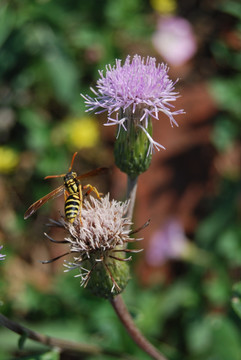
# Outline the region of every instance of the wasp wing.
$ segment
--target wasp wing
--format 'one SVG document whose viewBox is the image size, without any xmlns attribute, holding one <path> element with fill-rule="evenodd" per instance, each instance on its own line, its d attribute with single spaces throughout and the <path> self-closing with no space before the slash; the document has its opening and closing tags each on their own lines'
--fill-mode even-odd
<svg viewBox="0 0 241 360">
<path fill-rule="evenodd" d="M 109 169 L 104 167 L 100 167 L 102 168 L 98 168 L 81 175 L 77 176 L 76 179 L 79 180 L 84 179 L 89 177 L 98 176 L 96 175 L 107 173 Z"/>
<path fill-rule="evenodd" d="M 24 215 L 24 219 L 26 219 L 28 218 L 34 213 L 43 205 L 49 200 L 53 198 L 55 198 L 59 196 L 63 193 L 65 189 L 64 185 L 62 185 L 60 186 L 54 190 L 37 201 L 28 208 Z"/>
</svg>

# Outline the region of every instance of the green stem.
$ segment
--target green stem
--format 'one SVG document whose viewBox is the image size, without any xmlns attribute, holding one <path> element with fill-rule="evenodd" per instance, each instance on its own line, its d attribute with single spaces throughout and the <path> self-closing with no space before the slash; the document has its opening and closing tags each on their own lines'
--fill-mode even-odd
<svg viewBox="0 0 241 360">
<path fill-rule="evenodd" d="M 134 178 L 134 179 L 129 176 L 128 175 L 127 184 L 127 194 L 126 198 L 130 200 L 129 209 L 128 207 L 127 217 L 131 219 L 132 219 L 133 215 L 135 202 L 137 189 L 138 176 Z"/>
<path fill-rule="evenodd" d="M 135 324 L 125 305 L 121 295 L 117 295 L 112 299 L 110 300 L 111 304 L 122 323 L 129 334 L 139 347 L 152 357 L 153 359 L 160 360 L 167 360 L 143 335 L 138 329 Z M 128 208 L 127 216 L 132 220 L 133 214 L 137 189 L 138 176 L 134 178 L 128 177 L 127 190 L 127 197 L 130 201 L 129 210 Z"/>
</svg>

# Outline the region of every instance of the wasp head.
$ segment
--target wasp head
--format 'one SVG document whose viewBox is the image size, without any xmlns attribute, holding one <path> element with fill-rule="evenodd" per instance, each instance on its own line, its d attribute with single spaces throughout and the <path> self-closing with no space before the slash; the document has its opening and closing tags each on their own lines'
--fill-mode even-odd
<svg viewBox="0 0 241 360">
<path fill-rule="evenodd" d="M 69 181 L 70 180 L 72 180 L 76 178 L 77 177 L 77 173 L 72 171 L 70 172 L 68 172 L 64 177 L 64 181 L 65 183 Z"/>
</svg>

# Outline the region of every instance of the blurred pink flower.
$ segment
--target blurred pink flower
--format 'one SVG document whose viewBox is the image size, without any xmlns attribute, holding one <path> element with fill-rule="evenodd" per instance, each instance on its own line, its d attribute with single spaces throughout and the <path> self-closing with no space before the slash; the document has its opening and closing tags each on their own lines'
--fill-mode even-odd
<svg viewBox="0 0 241 360">
<path fill-rule="evenodd" d="M 175 66 L 183 65 L 185 63 L 194 55 L 197 49 L 196 40 L 192 28 L 191 24 L 185 19 L 181 17 L 173 16 L 168 16 L 166 17 L 161 17 L 158 24 L 157 30 L 152 37 L 152 41 L 155 48 L 168 63 Z"/>
<path fill-rule="evenodd" d="M 149 265 L 154 266 L 159 266 L 166 262 L 167 260 L 181 258 L 186 251 L 188 246 L 188 240 L 186 239 L 184 231 L 180 223 L 175 219 L 169 219 L 161 228 L 161 229 L 156 231 L 152 236 L 149 243 L 149 246 L 146 251 L 146 261 Z"/>
</svg>

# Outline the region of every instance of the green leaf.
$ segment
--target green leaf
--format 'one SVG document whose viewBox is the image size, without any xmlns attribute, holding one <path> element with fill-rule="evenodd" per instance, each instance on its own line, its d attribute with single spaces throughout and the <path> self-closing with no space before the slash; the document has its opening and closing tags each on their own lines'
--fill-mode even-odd
<svg viewBox="0 0 241 360">
<path fill-rule="evenodd" d="M 229 299 L 230 295 L 230 292 L 229 283 L 228 279 L 223 277 L 223 276 L 218 275 L 206 279 L 203 286 L 205 295 L 207 296 L 210 302 L 217 306 L 217 305 L 221 306 L 221 305 L 225 306 L 225 305 Z"/>
<path fill-rule="evenodd" d="M 241 226 L 239 225 L 234 225 L 231 227 L 227 227 L 227 228 L 220 236 L 219 240 L 217 244 L 217 249 L 220 254 L 229 261 L 230 265 L 233 266 L 235 265 L 240 266 L 241 264 L 241 245 L 240 241 L 241 235 Z"/>
<path fill-rule="evenodd" d="M 227 13 L 241 20 L 241 4 L 239 0 L 230 0 L 228 1 L 223 1 L 220 6 L 220 8 L 222 11 Z"/>
<path fill-rule="evenodd" d="M 58 360 L 60 359 L 60 355 L 58 351 L 51 351 L 47 352 L 40 357 L 40 360 Z"/>
<path fill-rule="evenodd" d="M 51 350 L 53 351 L 48 351 L 41 354 L 26 356 L 28 357 L 19 357 L 15 359 L 10 359 L 13 360 L 21 359 L 24 360 L 58 360 L 60 359 L 60 355 L 58 351 L 56 350 Z"/>
<path fill-rule="evenodd" d="M 210 318 L 210 325 L 212 326 L 213 336 L 212 353 L 215 354 L 217 359 L 224 360 L 240 360 L 241 348 L 241 344 L 240 331 L 236 327 L 233 322 L 231 322 L 228 318 L 221 315 L 211 315 Z"/>
<path fill-rule="evenodd" d="M 241 342 L 240 335 L 238 330 L 235 326 L 229 319 L 222 315 L 211 314 L 201 319 L 197 319 L 188 329 L 187 336 L 188 344 L 190 351 L 196 355 L 201 355 L 200 359 L 235 360 L 239 360 L 241 351 Z"/>
<path fill-rule="evenodd" d="M 47 147 L 48 147 L 51 142 L 49 138 L 49 126 L 44 117 L 39 113 L 35 110 L 29 109 L 24 109 L 20 114 L 19 121 L 26 127 L 27 131 L 26 141 L 29 148 L 35 150 L 42 151 Z"/>
<path fill-rule="evenodd" d="M 210 347 L 212 341 L 211 336 L 211 329 L 209 323 L 205 320 L 207 319 L 198 319 L 198 320 L 190 324 L 190 325 L 187 330 L 187 341 L 190 351 L 196 353 L 194 354 L 198 354 L 206 352 Z"/>
<path fill-rule="evenodd" d="M 232 121 L 230 121 L 230 117 L 226 115 L 226 116 L 219 116 L 214 126 L 212 133 L 212 140 L 217 149 L 221 151 L 225 151 L 228 147 L 232 145 L 232 144 L 239 135 L 239 125 Z"/>
<path fill-rule="evenodd" d="M 0 9 L 0 47 L 2 46 L 4 42 L 7 38 L 11 32 L 14 27 L 15 19 L 16 21 L 16 13 L 10 11 L 10 10 L 7 4 L 1 4 Z"/>
<path fill-rule="evenodd" d="M 21 335 L 18 342 L 18 346 L 20 350 L 22 350 L 26 341 L 28 337 L 27 333 L 25 333 Z"/>
<path fill-rule="evenodd" d="M 241 318 L 241 282 L 237 282 L 233 287 L 233 294 L 231 302 L 233 308 L 237 315 Z"/>
<path fill-rule="evenodd" d="M 51 80 L 54 87 L 57 98 L 61 101 L 65 103 L 69 103 L 72 98 L 78 91 L 77 83 L 78 81 L 78 72 L 73 62 L 59 51 L 51 51 L 46 54 L 46 65 L 49 73 L 49 77 Z"/>
<path fill-rule="evenodd" d="M 241 90 L 241 75 L 236 75 L 235 77 L 227 78 L 221 78 L 221 77 L 214 79 L 210 82 L 210 89 L 213 96 L 223 110 L 229 111 L 239 119 L 241 118 L 240 96 Z"/>
</svg>

